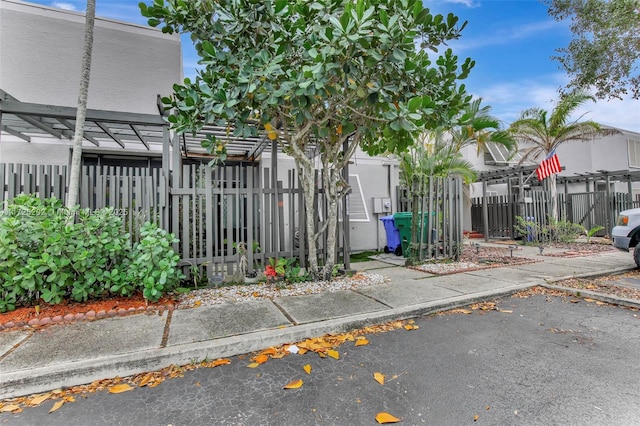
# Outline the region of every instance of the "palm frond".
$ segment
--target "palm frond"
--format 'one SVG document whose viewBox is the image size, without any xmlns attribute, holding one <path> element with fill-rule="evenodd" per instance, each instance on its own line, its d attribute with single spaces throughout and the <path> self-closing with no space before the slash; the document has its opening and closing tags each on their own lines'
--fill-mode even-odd
<svg viewBox="0 0 640 426">
<path fill-rule="evenodd" d="M 552 133 L 558 132 L 561 128 L 566 126 L 569 116 L 584 103 L 590 100 L 595 101 L 594 97 L 582 91 L 575 91 L 563 96 L 556 106 L 552 111 L 549 121 L 549 127 Z"/>
</svg>

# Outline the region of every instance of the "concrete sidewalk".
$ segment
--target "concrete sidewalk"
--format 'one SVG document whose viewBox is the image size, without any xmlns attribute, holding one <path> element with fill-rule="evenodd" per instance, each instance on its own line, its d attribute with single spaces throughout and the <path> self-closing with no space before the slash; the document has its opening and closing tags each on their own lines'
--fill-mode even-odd
<svg viewBox="0 0 640 426">
<path fill-rule="evenodd" d="M 338 333 L 395 319 L 404 319 L 467 305 L 475 302 L 509 294 L 551 281 L 574 276 L 612 275 L 634 269 L 633 258 L 627 253 L 613 251 L 590 256 L 568 258 L 540 256 L 538 247 L 519 247 L 514 256 L 535 258 L 541 262 L 437 276 L 394 265 L 393 255 L 385 259 L 352 264 L 355 269 L 375 271 L 389 278 L 391 282 L 358 290 L 351 290 L 211 306 L 165 312 L 160 315 L 136 315 L 50 326 L 40 329 L 26 329 L 0 332 L 0 399 L 24 395 L 91 382 L 103 378 L 131 375 L 163 368 L 171 364 L 184 365 L 194 361 L 233 356 L 329 333 Z"/>
</svg>

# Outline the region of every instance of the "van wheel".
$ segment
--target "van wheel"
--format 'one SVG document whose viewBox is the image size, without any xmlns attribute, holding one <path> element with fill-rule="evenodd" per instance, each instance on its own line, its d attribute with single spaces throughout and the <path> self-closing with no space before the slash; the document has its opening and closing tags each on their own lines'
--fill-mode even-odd
<svg viewBox="0 0 640 426">
<path fill-rule="evenodd" d="M 635 263 L 638 268 L 640 268 L 640 243 L 635 246 L 633 256 Z"/>
</svg>

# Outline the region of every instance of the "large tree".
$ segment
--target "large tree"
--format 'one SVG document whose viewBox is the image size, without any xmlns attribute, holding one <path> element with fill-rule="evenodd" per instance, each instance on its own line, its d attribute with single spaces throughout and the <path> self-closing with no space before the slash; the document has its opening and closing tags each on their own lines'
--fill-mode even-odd
<svg viewBox="0 0 640 426">
<path fill-rule="evenodd" d="M 72 157 L 66 205 L 67 208 L 73 208 L 78 202 L 81 163 L 82 155 L 82 148 L 84 133 L 84 128 L 86 113 L 92 54 L 93 40 L 93 35 L 95 16 L 95 0 L 87 0 L 85 29 L 80 81 L 76 115 Z"/>
<path fill-rule="evenodd" d="M 543 0 L 549 7 L 549 14 L 557 20 L 571 20 L 570 28 L 574 36 L 568 46 L 557 50 L 561 54 L 556 58 L 571 77 L 570 87 L 585 90 L 595 87 L 597 98 L 620 98 L 630 91 L 633 98 L 640 99 L 640 0 Z"/>
<path fill-rule="evenodd" d="M 533 108 L 523 111 L 520 118 L 511 124 L 509 130 L 517 141 L 525 145 L 520 150 L 522 157 L 521 162 L 529 160 L 540 160 L 564 143 L 572 141 L 588 141 L 600 136 L 616 133 L 615 130 L 603 128 L 597 123 L 591 120 L 581 121 L 582 116 L 572 120 L 572 116 L 577 109 L 586 102 L 596 100 L 590 95 L 579 91 L 567 94 L 561 97 L 551 113 L 541 108 Z M 550 212 L 553 220 L 558 220 L 556 175 L 552 174 L 549 178 L 549 189 L 551 196 Z"/>
<path fill-rule="evenodd" d="M 418 126 L 441 124 L 451 119 L 469 99 L 463 86 L 457 88 L 457 80 L 465 78 L 473 64 L 470 58 L 460 65 L 450 49 L 439 56 L 435 53 L 440 44 L 459 37 L 462 27 L 455 16 L 432 16 L 419 0 L 220 0 L 168 1 L 157 0 L 150 6 L 141 5 L 142 12 L 153 26 L 162 24 L 165 32 L 190 32 L 203 67 L 196 79 L 174 87 L 174 95 L 162 101 L 174 111 L 169 120 L 178 132 L 196 131 L 208 122 L 228 126 L 230 134 L 250 136 L 262 132 L 281 145 L 283 151 L 294 158 L 304 193 L 310 273 L 317 278 L 329 278 L 334 264 L 338 201 L 350 190 L 341 173 L 359 144 L 370 152 L 401 151 L 411 144 Z M 315 204 L 315 168 L 322 168 L 322 188 L 329 214 L 323 225 L 318 225 Z M 204 143 L 220 161 L 226 158 L 226 139 L 209 139 Z M 326 260 L 320 269 L 315 242 L 325 230 L 327 234 Z"/>
</svg>

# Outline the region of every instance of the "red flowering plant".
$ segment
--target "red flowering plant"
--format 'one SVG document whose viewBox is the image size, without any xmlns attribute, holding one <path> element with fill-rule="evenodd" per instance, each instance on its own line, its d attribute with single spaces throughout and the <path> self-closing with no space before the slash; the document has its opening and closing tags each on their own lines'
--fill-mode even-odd
<svg viewBox="0 0 640 426">
<path fill-rule="evenodd" d="M 270 258 L 268 264 L 265 269 L 265 274 L 267 278 L 268 283 L 280 281 L 284 277 L 285 273 L 285 267 L 287 264 L 287 260 L 283 258 Z"/>
</svg>

